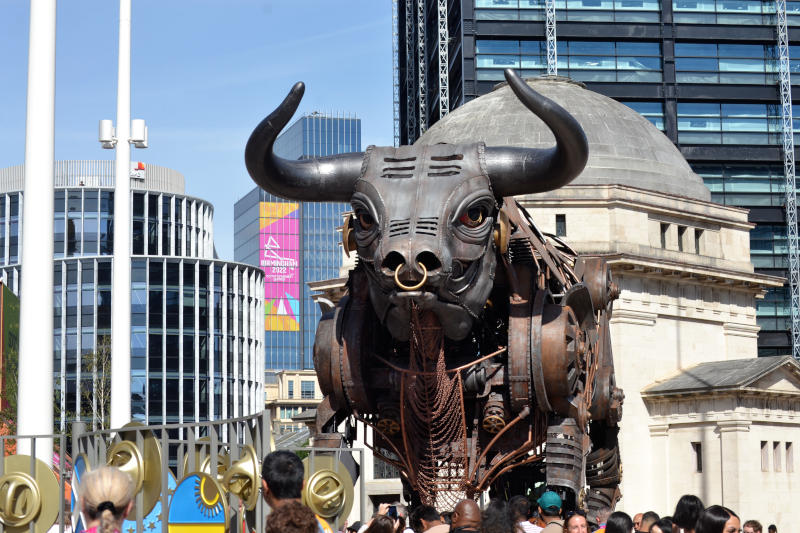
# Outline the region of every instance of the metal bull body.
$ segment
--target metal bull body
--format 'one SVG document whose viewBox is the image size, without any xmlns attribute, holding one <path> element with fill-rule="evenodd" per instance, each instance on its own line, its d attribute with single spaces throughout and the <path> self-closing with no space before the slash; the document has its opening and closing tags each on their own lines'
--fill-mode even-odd
<svg viewBox="0 0 800 533">
<path fill-rule="evenodd" d="M 257 184 L 273 194 L 301 201 L 349 201 L 354 211 L 343 232 L 345 251 L 358 250 L 358 263 L 348 279 L 348 295 L 319 323 L 313 357 L 324 399 L 317 411 L 318 444 L 339 443 L 336 425 L 353 417 L 374 428 L 371 448 L 380 457 L 399 468 L 412 500 L 444 505 L 491 488 L 506 494 L 522 493 L 542 482 L 562 492 L 570 506 L 613 505 L 618 495 L 620 468 L 616 434 L 623 394 L 615 385 L 608 321 L 617 291 L 604 260 L 581 258 L 559 239 L 542 234 L 512 196 L 553 190 L 572 181 L 586 164 L 588 146 L 580 125 L 564 109 L 531 89 L 509 69 L 505 76 L 520 101 L 547 124 L 555 136 L 556 146 L 548 150 L 485 146 L 481 144 L 368 148 L 366 152 L 301 161 L 284 160 L 272 153 L 273 142 L 296 110 L 304 89 L 297 83 L 283 103 L 254 130 L 246 149 L 247 169 Z"/>
</svg>

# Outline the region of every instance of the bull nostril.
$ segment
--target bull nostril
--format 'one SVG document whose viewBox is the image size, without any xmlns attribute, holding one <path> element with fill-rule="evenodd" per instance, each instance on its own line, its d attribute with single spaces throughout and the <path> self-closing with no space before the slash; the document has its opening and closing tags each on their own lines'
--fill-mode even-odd
<svg viewBox="0 0 800 533">
<path fill-rule="evenodd" d="M 398 252 L 393 251 L 388 254 L 384 259 L 382 263 L 382 268 L 386 269 L 393 274 L 397 268 L 405 263 L 405 258 Z"/>
<path fill-rule="evenodd" d="M 417 262 L 422 264 L 426 268 L 428 272 L 432 272 L 440 269 L 442 265 L 440 261 L 435 254 L 429 251 L 425 251 L 418 254 L 416 258 Z"/>
</svg>

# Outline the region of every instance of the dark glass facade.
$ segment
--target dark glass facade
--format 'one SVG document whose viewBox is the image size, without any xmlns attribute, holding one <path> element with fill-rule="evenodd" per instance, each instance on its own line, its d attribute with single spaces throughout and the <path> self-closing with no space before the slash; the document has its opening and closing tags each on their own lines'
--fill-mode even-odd
<svg viewBox="0 0 800 533">
<path fill-rule="evenodd" d="M 775 2 L 755 0 L 556 0 L 558 73 L 584 82 L 590 90 L 615 98 L 643 114 L 675 144 L 711 190 L 714 201 L 750 209 L 752 261 L 758 272 L 787 277 L 780 96 L 779 92 Z M 447 81 L 450 110 L 492 90 L 503 78 L 502 69 L 514 68 L 524 76 L 547 74 L 545 0 L 452 0 L 447 2 L 448 60 Z M 421 39 L 416 2 L 398 2 L 398 69 L 400 142 L 409 145 L 420 136 L 420 123 L 433 124 L 440 118 L 438 23 L 438 1 L 424 0 L 425 38 Z M 760 355 L 791 354 L 788 292 L 786 287 L 768 292 L 764 300 L 757 301 Z M 792 83 L 800 82 L 800 1 L 786 1 Z M 424 79 L 424 100 L 420 100 L 420 79 Z M 800 120 L 793 124 L 797 144 Z M 799 117 L 800 108 L 793 104 L 793 117 Z M 421 56 L 424 77 L 420 76 Z"/>
<path fill-rule="evenodd" d="M 146 168 L 151 177 L 132 184 L 131 331 L 131 409 L 133 418 L 151 424 L 213 420 L 256 412 L 263 408 L 262 338 L 263 274 L 256 268 L 214 259 L 211 239 L 213 210 L 209 203 L 183 195 L 183 177 L 173 171 L 152 165 Z M 68 421 L 98 419 L 102 409 L 104 366 L 109 363 L 112 307 L 111 294 L 114 224 L 113 161 L 59 161 L 56 165 L 56 187 L 54 195 L 54 361 L 55 401 L 63 428 Z M 19 214 L 22 167 L 0 168 L 0 272 L 5 283 L 18 294 L 20 269 L 18 258 Z"/>
<path fill-rule="evenodd" d="M 350 209 L 348 204 L 323 202 L 292 202 L 272 195 L 255 187 L 236 204 L 234 210 L 234 257 L 236 261 L 259 266 L 265 273 L 265 370 L 292 370 L 313 368 L 312 352 L 317 323 L 321 315 L 318 305 L 311 298 L 309 282 L 339 277 L 342 255 L 338 229 L 342 224 L 342 214 Z M 361 119 L 331 116 L 319 113 L 302 116 L 284 131 L 275 143 L 275 152 L 285 158 L 299 159 L 361 151 Z"/>
</svg>

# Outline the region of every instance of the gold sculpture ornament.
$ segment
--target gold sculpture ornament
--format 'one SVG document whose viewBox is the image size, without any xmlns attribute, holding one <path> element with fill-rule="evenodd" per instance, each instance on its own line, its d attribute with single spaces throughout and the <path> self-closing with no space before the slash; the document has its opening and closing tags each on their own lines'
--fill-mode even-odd
<svg viewBox="0 0 800 533">
<path fill-rule="evenodd" d="M 5 474 L 0 477 L 0 522 L 4 527 L 4 531 L 10 533 L 20 533 L 28 531 L 33 521 L 35 533 L 44 533 L 50 529 L 58 516 L 60 491 L 58 480 L 50 468 L 43 462 L 36 458 L 33 475 L 29 474 L 31 467 L 31 457 L 26 455 L 14 455 L 5 458 Z"/>
<path fill-rule="evenodd" d="M 344 516 L 348 516 L 352 507 L 354 494 L 352 478 L 342 462 L 331 455 L 318 455 L 313 456 L 313 472 L 309 472 L 311 461 L 310 456 L 303 460 L 306 480 L 302 493 L 302 502 L 318 515 L 327 519 Z"/>
<path fill-rule="evenodd" d="M 250 511 L 254 510 L 258 501 L 260 484 L 260 472 L 259 463 L 255 449 L 251 445 L 247 445 L 242 448 L 242 457 L 226 470 L 222 479 L 221 483 L 224 488 L 238 497 L 244 504 L 246 509 Z"/>
<path fill-rule="evenodd" d="M 142 515 L 146 516 L 151 512 L 160 497 L 161 491 L 161 449 L 158 441 L 150 430 L 142 432 L 142 450 L 136 446 L 136 436 L 144 426 L 137 422 L 131 422 L 123 427 L 119 434 L 121 440 L 113 444 L 108 450 L 106 460 L 107 465 L 119 468 L 130 475 L 134 482 L 136 494 L 141 490 L 143 494 L 143 504 Z M 136 512 L 135 507 L 131 511 L 131 516 Z"/>
</svg>

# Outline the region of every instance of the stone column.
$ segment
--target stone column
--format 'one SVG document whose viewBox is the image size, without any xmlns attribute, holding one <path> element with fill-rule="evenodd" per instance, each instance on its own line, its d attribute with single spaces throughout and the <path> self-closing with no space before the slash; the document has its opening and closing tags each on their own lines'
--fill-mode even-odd
<svg viewBox="0 0 800 533">
<path fill-rule="evenodd" d="M 652 467 L 652 477 L 661 481 L 650 485 L 651 508 L 660 510 L 661 514 L 667 511 L 674 505 L 674 499 L 670 493 L 669 489 L 670 485 L 670 464 L 669 441 L 669 424 L 661 424 L 653 422 L 649 426 L 651 446 L 653 462 Z"/>
<path fill-rule="evenodd" d="M 748 482 L 745 466 L 748 460 L 753 460 L 752 457 L 747 457 L 746 443 L 751 424 L 750 420 L 725 420 L 716 422 L 720 437 L 721 481 L 722 505 L 734 510 L 742 508 L 742 492 L 748 490 Z"/>
</svg>

